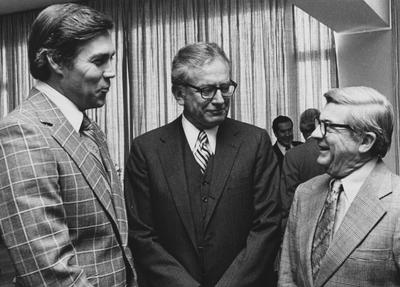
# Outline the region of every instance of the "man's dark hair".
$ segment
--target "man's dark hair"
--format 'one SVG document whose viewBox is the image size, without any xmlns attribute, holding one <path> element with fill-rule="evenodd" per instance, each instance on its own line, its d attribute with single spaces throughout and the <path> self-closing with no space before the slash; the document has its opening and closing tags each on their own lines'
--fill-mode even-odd
<svg viewBox="0 0 400 287">
<path fill-rule="evenodd" d="M 274 119 L 273 122 L 273 129 L 274 133 L 277 133 L 278 131 L 278 126 L 281 122 L 282 123 L 290 122 L 292 127 L 293 127 L 293 123 L 291 119 L 289 117 L 281 115 L 280 115 Z"/>
<path fill-rule="evenodd" d="M 72 3 L 62 4 L 52 5 L 43 10 L 37 17 L 33 23 L 28 42 L 28 55 L 31 75 L 35 78 L 44 81 L 48 79 L 50 75 L 50 70 L 47 56 L 51 57 L 56 64 L 62 64 L 67 66 L 71 66 L 73 60 L 78 53 L 81 46 L 86 42 L 106 33 L 113 27 L 113 22 L 108 16 L 90 7 Z"/>
<path fill-rule="evenodd" d="M 300 130 L 303 135 L 304 139 L 306 139 L 311 135 L 315 128 L 315 119 L 319 119 L 320 113 L 321 112 L 317 109 L 313 108 L 309 108 L 302 113 L 300 117 Z"/>
</svg>

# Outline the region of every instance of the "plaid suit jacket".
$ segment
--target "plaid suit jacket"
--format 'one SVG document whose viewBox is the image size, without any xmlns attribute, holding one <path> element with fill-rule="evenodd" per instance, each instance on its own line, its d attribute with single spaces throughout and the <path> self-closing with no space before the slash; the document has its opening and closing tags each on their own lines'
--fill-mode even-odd
<svg viewBox="0 0 400 287">
<path fill-rule="evenodd" d="M 0 220 L 1 234 L 9 251 L 16 270 L 17 285 L 32 286 L 133 286 L 135 282 L 127 282 L 126 278 L 134 273 L 131 255 L 127 245 L 127 222 L 124 198 L 118 177 L 114 169 L 109 170 L 110 181 L 108 182 L 95 163 L 93 157 L 86 148 L 81 137 L 72 127 L 57 107 L 44 95 L 34 88 L 30 94 L 29 98 L 0 122 Z M 103 134 L 102 140 L 106 142 Z"/>
<path fill-rule="evenodd" d="M 339 228 L 335 233 L 333 239 L 321 264 L 320 270 L 314 283 L 311 270 L 311 248 L 317 222 L 328 191 L 328 184 L 331 178 L 326 174 L 316 177 L 301 185 L 296 190 L 285 233 L 281 259 L 280 270 L 279 286 L 306 286 L 310 287 L 331 286 L 400 286 L 400 177 L 390 172 L 381 159 L 362 186 L 347 212 Z"/>
</svg>

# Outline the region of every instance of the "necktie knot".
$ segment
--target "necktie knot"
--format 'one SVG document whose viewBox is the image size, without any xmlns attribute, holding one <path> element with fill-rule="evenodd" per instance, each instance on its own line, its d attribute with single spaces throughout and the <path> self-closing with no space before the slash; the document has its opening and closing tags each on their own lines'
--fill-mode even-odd
<svg viewBox="0 0 400 287">
<path fill-rule="evenodd" d="M 88 118 L 86 114 L 84 114 L 84 115 L 80 129 L 80 132 L 83 133 L 87 131 L 92 130 L 94 129 L 94 125 L 90 119 Z"/>
<path fill-rule="evenodd" d="M 330 196 L 331 196 L 333 200 L 337 200 L 340 194 L 343 190 L 343 186 L 341 180 L 339 179 L 334 179 L 332 183 L 330 192 Z"/>
</svg>

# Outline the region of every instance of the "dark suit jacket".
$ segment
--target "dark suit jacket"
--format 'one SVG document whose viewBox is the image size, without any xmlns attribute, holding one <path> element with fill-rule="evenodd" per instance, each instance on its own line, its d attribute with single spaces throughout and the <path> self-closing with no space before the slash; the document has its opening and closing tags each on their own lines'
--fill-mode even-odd
<svg viewBox="0 0 400 287">
<path fill-rule="evenodd" d="M 285 155 L 281 172 L 281 181 L 280 185 L 281 193 L 281 202 L 283 213 L 282 227 L 283 232 L 286 225 L 286 221 L 291 205 L 295 191 L 298 185 L 312 178 L 325 172 L 325 168 L 317 163 L 317 159 L 319 155 L 319 149 L 317 140 L 313 138 L 309 138 L 305 143 L 294 147 L 288 151 Z"/>
<path fill-rule="evenodd" d="M 277 162 L 273 153 L 269 137 L 265 131 L 259 128 L 227 118 L 219 127 L 214 162 L 214 172 L 213 179 L 210 183 L 210 203 L 205 220 L 204 243 L 198 246 L 195 237 L 195 221 L 192 216 L 183 159 L 183 142 L 184 134 L 180 117 L 174 122 L 138 137 L 133 142 L 126 172 L 126 191 L 130 232 L 130 245 L 136 260 L 139 286 L 187 287 L 196 286 L 268 286 L 268 271 L 272 271 L 273 263 L 279 244 L 279 230 L 280 224 Z"/>
<path fill-rule="evenodd" d="M 124 198 L 119 180 L 113 167 L 109 167 L 110 182 L 103 176 L 79 134 L 73 128 L 58 108 L 43 94 L 33 88 L 29 98 L 0 122 L 0 218 L 1 235 L 9 251 L 17 273 L 17 286 L 125 286 L 127 272 L 133 273 L 131 254 L 127 246 L 128 240 L 128 229 Z"/>
<path fill-rule="evenodd" d="M 339 287 L 344 286 L 400 286 L 400 177 L 394 174 L 386 167 L 382 161 L 378 161 L 376 166 L 365 181 L 345 215 L 341 224 L 335 234 L 324 258 L 321 263 L 319 272 L 314 283 L 312 278 L 311 261 L 311 248 L 317 222 L 325 201 L 329 187 L 330 177 L 326 174 L 318 176 L 300 185 L 296 190 L 286 229 L 283 245 L 280 268 L 279 286 Z"/>
<path fill-rule="evenodd" d="M 275 144 L 273 146 L 273 150 L 277 157 L 278 162 L 280 170 L 282 169 L 283 159 L 284 161 L 284 156 L 279 148 L 278 143 L 279 142 L 275 142 Z M 302 144 L 302 142 L 298 141 L 293 141 L 292 144 L 294 147 Z"/>
</svg>

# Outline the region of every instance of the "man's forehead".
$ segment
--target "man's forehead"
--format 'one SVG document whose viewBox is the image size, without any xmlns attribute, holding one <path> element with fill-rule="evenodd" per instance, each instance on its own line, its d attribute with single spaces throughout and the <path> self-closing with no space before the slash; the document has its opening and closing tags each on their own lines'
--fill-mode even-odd
<svg viewBox="0 0 400 287">
<path fill-rule="evenodd" d="M 100 56 L 105 55 L 114 55 L 115 53 L 115 48 L 111 38 L 110 34 L 107 32 L 83 43 L 79 47 L 77 50 L 77 54 L 81 56 L 91 57 L 96 55 Z"/>
<path fill-rule="evenodd" d="M 348 105 L 331 103 L 327 103 L 321 112 L 320 117 L 321 120 L 328 120 L 335 123 L 345 123 L 346 119 L 348 118 L 348 116 L 351 111 L 351 107 Z"/>
<path fill-rule="evenodd" d="M 285 122 L 282 122 L 278 124 L 278 129 L 281 130 L 287 130 L 292 128 L 292 123 L 289 121 Z"/>
</svg>

